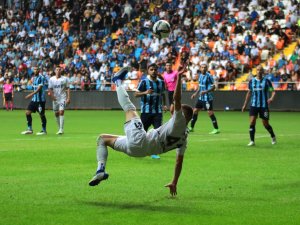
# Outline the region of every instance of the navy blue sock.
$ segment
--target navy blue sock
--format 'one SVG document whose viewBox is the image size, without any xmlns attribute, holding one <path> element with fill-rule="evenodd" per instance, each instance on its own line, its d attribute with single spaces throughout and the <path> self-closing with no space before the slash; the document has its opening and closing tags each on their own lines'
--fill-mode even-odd
<svg viewBox="0 0 300 225">
<path fill-rule="evenodd" d="M 216 129 L 218 129 L 218 125 L 217 120 L 214 114 L 210 116 L 212 123 L 213 123 L 213 127 Z"/>
<path fill-rule="evenodd" d="M 26 114 L 27 123 L 28 129 L 32 130 L 32 118 L 31 114 L 29 115 Z"/>
<path fill-rule="evenodd" d="M 46 127 L 47 121 L 45 115 L 41 115 L 42 127 L 43 131 L 46 131 Z"/>
<path fill-rule="evenodd" d="M 196 122 L 198 117 L 198 114 L 193 114 L 191 122 L 191 127 L 194 128 Z"/>
<path fill-rule="evenodd" d="M 265 128 L 270 134 L 273 139 L 275 136 L 272 126 L 268 125 L 270 126 L 265 126 Z"/>
<path fill-rule="evenodd" d="M 255 125 L 250 125 L 249 134 L 250 132 L 250 140 L 254 142 L 255 134 Z"/>
</svg>

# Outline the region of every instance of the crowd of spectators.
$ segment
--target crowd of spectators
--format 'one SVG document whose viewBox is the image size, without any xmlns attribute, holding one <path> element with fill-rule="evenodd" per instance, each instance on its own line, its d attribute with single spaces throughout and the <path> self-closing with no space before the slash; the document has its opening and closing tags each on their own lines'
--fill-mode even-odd
<svg viewBox="0 0 300 225">
<path fill-rule="evenodd" d="M 300 90 L 300 44 L 290 56 L 281 55 L 280 60 L 272 62 L 274 53 L 282 52 L 283 48 L 296 39 L 299 32 L 300 5 L 297 0 L 158 0 L 79 0 L 75 1 L 63 0 L 9 0 L 1 1 L 0 16 L 0 88 L 6 78 L 11 78 L 17 91 L 33 89 L 31 79 L 33 66 L 38 66 L 43 74 L 48 78 L 53 75 L 54 67 L 59 66 L 63 69 L 65 76 L 69 77 L 71 90 L 98 90 L 102 91 L 113 90 L 111 75 L 123 66 L 132 66 L 126 84 L 128 89 L 134 89 L 139 80 L 145 76 L 147 65 L 151 63 L 157 63 L 159 67 L 159 72 L 163 73 L 165 62 L 172 61 L 176 67 L 179 53 L 186 50 L 190 53 L 190 69 L 182 81 L 186 89 L 191 90 L 197 86 L 197 73 L 201 62 L 206 61 L 218 87 L 222 88 L 223 84 L 218 82 L 234 82 L 237 77 L 264 61 L 266 62 L 268 75 L 272 81 L 280 86 L 282 81 L 296 82 L 286 85 L 287 89 Z M 168 38 L 159 40 L 152 32 L 151 27 L 158 19 L 164 19 L 170 22 L 172 30 Z"/>
</svg>

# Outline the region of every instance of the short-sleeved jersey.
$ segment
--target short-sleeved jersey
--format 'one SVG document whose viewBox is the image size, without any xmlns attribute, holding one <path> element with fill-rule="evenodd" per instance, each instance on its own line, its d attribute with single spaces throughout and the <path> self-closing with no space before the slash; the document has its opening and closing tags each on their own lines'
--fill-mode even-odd
<svg viewBox="0 0 300 225">
<path fill-rule="evenodd" d="M 52 76 L 49 81 L 49 89 L 52 89 L 54 95 L 57 100 L 65 100 L 67 96 L 66 91 L 69 87 L 68 77 L 62 76 L 59 78 L 55 77 L 57 76 Z"/>
<path fill-rule="evenodd" d="M 199 82 L 199 93 L 209 90 L 214 84 L 214 80 L 210 73 L 208 72 L 205 73 L 207 74 L 201 74 L 200 72 L 198 80 Z M 203 95 L 200 94 L 199 96 L 199 100 L 204 101 L 212 101 L 213 99 L 213 97 L 212 92 L 209 92 Z"/>
<path fill-rule="evenodd" d="M 141 109 L 141 113 L 151 113 L 153 114 L 158 113 L 162 113 L 163 109 L 162 108 L 162 94 L 164 94 L 165 90 L 165 84 L 163 80 L 159 79 L 155 81 L 149 80 L 151 79 L 146 78 L 140 82 L 137 89 L 141 92 L 144 92 L 152 88 L 153 92 L 152 94 L 145 95 L 140 98 Z"/>
<path fill-rule="evenodd" d="M 186 121 L 182 111 L 175 111 L 169 121 L 168 121 L 158 128 L 149 130 L 146 135 L 147 135 L 148 144 L 147 148 L 150 150 L 157 150 L 152 154 L 159 154 L 167 152 L 171 150 L 176 149 L 178 154 L 183 155 L 185 152 L 187 145 L 187 141 L 188 131 L 186 125 Z"/>
<path fill-rule="evenodd" d="M 251 95 L 250 106 L 255 107 L 268 108 L 268 104 L 267 101 L 269 97 L 269 91 L 273 91 L 274 90 L 272 84 L 270 80 L 265 77 L 260 80 L 259 80 L 256 78 L 252 78 L 249 82 L 248 87 L 251 92 Z"/>
<path fill-rule="evenodd" d="M 177 71 L 173 71 L 170 73 L 164 72 L 163 75 L 164 81 L 167 87 L 167 90 L 170 91 L 174 91 L 176 87 L 176 83 L 178 75 L 178 72 Z"/>
<path fill-rule="evenodd" d="M 46 79 L 43 75 L 39 74 L 38 76 L 34 76 L 33 79 L 33 83 L 32 81 L 33 87 L 33 91 L 35 91 L 41 86 L 42 86 L 41 90 L 37 93 L 33 95 L 32 100 L 34 102 L 45 102 L 46 100 L 45 87 L 46 83 Z"/>
</svg>

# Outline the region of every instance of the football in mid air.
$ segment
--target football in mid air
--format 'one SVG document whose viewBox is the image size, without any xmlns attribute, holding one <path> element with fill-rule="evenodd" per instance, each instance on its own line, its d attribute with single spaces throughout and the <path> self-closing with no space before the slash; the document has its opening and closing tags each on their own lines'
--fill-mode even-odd
<svg viewBox="0 0 300 225">
<path fill-rule="evenodd" d="M 169 36 L 171 29 L 171 27 L 168 21 L 164 20 L 158 20 L 158 21 L 154 23 L 153 28 L 153 33 L 159 38 L 167 38 Z"/>
</svg>

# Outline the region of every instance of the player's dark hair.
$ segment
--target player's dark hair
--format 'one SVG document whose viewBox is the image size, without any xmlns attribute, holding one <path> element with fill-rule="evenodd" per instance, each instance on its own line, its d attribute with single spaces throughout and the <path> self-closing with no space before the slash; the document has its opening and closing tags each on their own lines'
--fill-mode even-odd
<svg viewBox="0 0 300 225">
<path fill-rule="evenodd" d="M 182 111 L 184 115 L 187 122 L 187 123 L 191 120 L 193 115 L 193 111 L 192 107 L 186 104 L 182 104 Z"/>
</svg>

